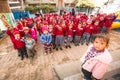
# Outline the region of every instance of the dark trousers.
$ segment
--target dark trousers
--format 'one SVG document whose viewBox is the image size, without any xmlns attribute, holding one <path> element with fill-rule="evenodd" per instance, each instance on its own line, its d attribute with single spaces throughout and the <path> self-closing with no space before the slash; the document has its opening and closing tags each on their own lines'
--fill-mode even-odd
<svg viewBox="0 0 120 80">
<path fill-rule="evenodd" d="M 89 44 L 90 40 L 90 34 L 88 33 L 83 33 L 81 44 L 82 43 L 83 45 L 86 39 L 86 44 Z"/>
<path fill-rule="evenodd" d="M 27 51 L 25 46 L 21 47 L 23 48 L 18 48 L 18 53 L 22 60 L 23 59 L 25 54 L 26 58 L 28 58 L 28 56 Z"/>
<path fill-rule="evenodd" d="M 88 72 L 88 71 L 82 68 L 82 73 L 83 73 L 86 80 L 99 80 L 101 79 L 97 79 L 93 77 L 92 76 L 92 72 Z"/>
<path fill-rule="evenodd" d="M 49 44 L 44 44 L 44 47 L 45 53 L 52 53 L 52 47 L 51 43 Z"/>
<path fill-rule="evenodd" d="M 31 49 L 27 49 L 27 50 L 29 57 L 34 57 L 34 56 L 36 52 L 35 48 L 34 47 Z"/>
</svg>

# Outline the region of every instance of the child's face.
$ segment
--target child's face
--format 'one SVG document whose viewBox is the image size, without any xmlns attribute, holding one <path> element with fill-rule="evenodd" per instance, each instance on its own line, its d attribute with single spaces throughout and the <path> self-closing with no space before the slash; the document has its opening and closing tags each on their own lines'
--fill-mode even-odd
<svg viewBox="0 0 120 80">
<path fill-rule="evenodd" d="M 15 39 L 20 39 L 20 34 L 16 34 L 14 35 Z"/>
<path fill-rule="evenodd" d="M 49 31 L 45 30 L 43 32 L 45 35 L 49 33 L 47 32 Z"/>
<path fill-rule="evenodd" d="M 78 28 L 81 28 L 82 26 L 82 24 L 78 24 Z"/>
<path fill-rule="evenodd" d="M 30 37 L 26 37 L 26 40 L 30 40 Z"/>
<path fill-rule="evenodd" d="M 27 29 L 25 29 L 24 32 L 27 33 L 30 31 Z"/>
<path fill-rule="evenodd" d="M 107 47 L 107 43 L 106 40 L 105 40 L 101 38 L 96 38 L 93 44 L 94 48 L 99 51 L 103 50 Z"/>
</svg>

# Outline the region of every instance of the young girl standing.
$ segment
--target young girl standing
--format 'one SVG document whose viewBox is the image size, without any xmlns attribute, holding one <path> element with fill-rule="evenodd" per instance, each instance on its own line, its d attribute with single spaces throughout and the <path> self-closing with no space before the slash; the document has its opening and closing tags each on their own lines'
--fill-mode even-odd
<svg viewBox="0 0 120 80">
<path fill-rule="evenodd" d="M 81 61 L 83 62 L 82 67 L 82 71 L 84 75 L 85 79 L 86 80 L 92 80 L 91 76 L 92 76 L 97 80 L 98 80 L 102 78 L 103 78 L 104 75 L 108 67 L 108 66 L 112 60 L 112 58 L 108 50 L 107 51 L 107 47 L 109 42 L 109 37 L 108 39 L 107 35 L 101 34 L 97 34 L 94 40 L 93 45 L 89 46 L 89 47 L 85 54 L 82 56 Z"/>
<path fill-rule="evenodd" d="M 41 33 L 40 40 L 44 45 L 45 54 L 52 53 L 52 48 L 51 44 L 52 40 L 52 37 L 50 33 L 49 34 L 47 29 L 45 29 L 44 28 L 43 33 L 42 35 Z"/>
</svg>

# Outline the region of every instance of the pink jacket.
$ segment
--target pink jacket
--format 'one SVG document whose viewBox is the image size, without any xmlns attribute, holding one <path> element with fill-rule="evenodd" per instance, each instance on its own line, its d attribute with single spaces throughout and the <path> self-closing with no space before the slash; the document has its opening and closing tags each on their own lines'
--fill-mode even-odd
<svg viewBox="0 0 120 80">
<path fill-rule="evenodd" d="M 93 76 L 98 79 L 101 79 L 104 75 L 108 67 L 108 66 L 112 60 L 112 58 L 110 54 L 106 48 L 105 50 L 102 54 L 98 55 L 97 56 L 90 59 L 85 62 L 82 66 L 82 68 L 90 72 L 92 72 L 92 76 Z M 84 63 L 85 57 L 87 54 L 87 53 L 93 45 L 91 45 L 88 49 L 86 53 L 85 53 L 81 59 L 82 63 L 83 61 Z"/>
</svg>

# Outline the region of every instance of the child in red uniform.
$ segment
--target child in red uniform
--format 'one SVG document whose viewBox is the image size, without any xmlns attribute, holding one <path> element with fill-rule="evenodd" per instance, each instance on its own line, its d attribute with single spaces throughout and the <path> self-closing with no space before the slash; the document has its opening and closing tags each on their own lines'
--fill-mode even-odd
<svg viewBox="0 0 120 80">
<path fill-rule="evenodd" d="M 66 38 L 67 36 L 66 48 L 69 48 L 67 47 L 71 48 L 71 45 L 70 45 L 73 39 L 73 28 L 72 30 L 73 26 L 71 23 L 68 28 L 67 30 L 66 28 Z"/>
<path fill-rule="evenodd" d="M 93 41 L 95 37 L 95 36 L 98 32 L 99 21 L 95 21 L 93 25 L 92 26 L 92 31 L 91 38 L 91 42 L 93 42 Z"/>
<path fill-rule="evenodd" d="M 81 38 L 81 37 L 83 33 L 83 29 L 81 21 L 78 25 L 78 27 L 76 28 L 75 41 L 74 40 L 75 46 L 79 46 L 79 44 L 81 41 L 80 42 Z"/>
<path fill-rule="evenodd" d="M 64 43 L 64 33 L 63 29 L 60 25 L 56 25 L 55 32 L 56 37 L 55 42 L 56 46 L 56 50 L 58 50 L 59 46 L 61 51 L 62 49 L 62 47 Z"/>
<path fill-rule="evenodd" d="M 24 54 L 26 57 L 27 58 L 28 58 L 27 49 L 26 51 L 25 43 L 21 41 L 22 37 L 20 35 L 19 31 L 15 30 L 13 33 L 15 38 L 14 41 L 15 47 L 18 51 L 18 52 L 20 56 L 22 61 L 24 58 Z"/>
<path fill-rule="evenodd" d="M 92 26 L 91 27 L 92 21 L 87 21 L 87 24 L 85 28 L 84 26 L 84 32 L 82 38 L 82 43 L 81 43 L 83 46 L 85 39 L 86 41 L 86 45 L 88 46 L 89 45 L 91 32 Z"/>
</svg>

